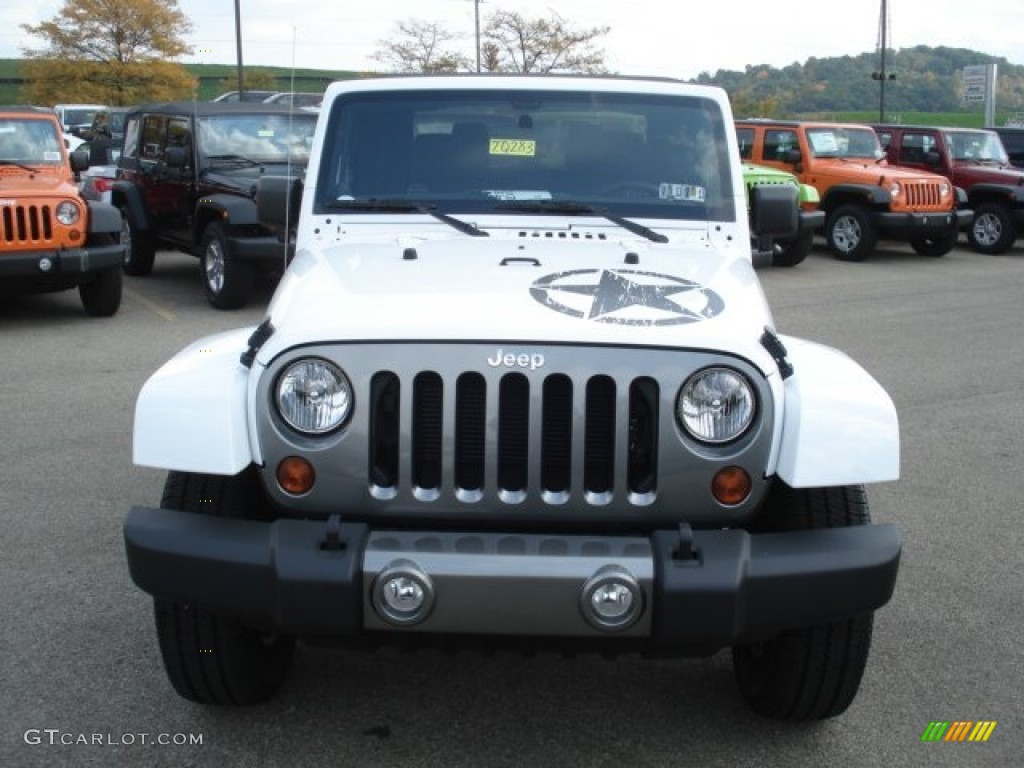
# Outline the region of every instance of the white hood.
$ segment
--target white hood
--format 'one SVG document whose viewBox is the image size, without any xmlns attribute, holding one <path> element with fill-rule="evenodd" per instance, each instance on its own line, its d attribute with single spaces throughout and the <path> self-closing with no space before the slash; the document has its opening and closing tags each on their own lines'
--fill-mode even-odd
<svg viewBox="0 0 1024 768">
<path fill-rule="evenodd" d="M 520 230 L 490 229 L 490 237 L 472 237 L 441 226 L 441 230 L 409 236 L 345 238 L 297 253 L 270 306 L 269 318 L 277 331 L 260 352 L 262 362 L 296 344 L 349 340 L 480 341 L 681 346 L 732 351 L 750 358 L 764 354 L 757 341 L 772 321 L 762 290 L 750 263 L 748 243 L 715 245 L 704 229 L 672 234 L 670 244 L 658 244 L 639 238 L 612 227 L 570 237 L 558 232 L 546 236 Z"/>
</svg>

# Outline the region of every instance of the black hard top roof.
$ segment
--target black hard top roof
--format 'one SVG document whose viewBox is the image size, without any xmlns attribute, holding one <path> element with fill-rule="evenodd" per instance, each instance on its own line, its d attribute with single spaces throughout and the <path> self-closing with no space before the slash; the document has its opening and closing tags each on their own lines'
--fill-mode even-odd
<svg viewBox="0 0 1024 768">
<path fill-rule="evenodd" d="M 870 123 L 871 127 L 884 130 L 899 130 L 922 131 L 949 131 L 983 133 L 991 133 L 993 129 L 987 128 L 983 128 L 960 126 L 941 126 L 917 124 Z"/>
</svg>

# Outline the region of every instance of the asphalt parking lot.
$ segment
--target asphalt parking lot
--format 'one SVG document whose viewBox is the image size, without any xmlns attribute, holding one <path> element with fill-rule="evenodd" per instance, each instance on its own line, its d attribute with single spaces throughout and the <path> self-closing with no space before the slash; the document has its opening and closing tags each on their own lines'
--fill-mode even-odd
<svg viewBox="0 0 1024 768">
<path fill-rule="evenodd" d="M 7 766 L 476 766 L 1019 766 L 1024 744 L 1022 700 L 1024 549 L 1024 243 L 1002 256 L 981 256 L 963 248 L 939 259 L 919 257 L 906 248 L 888 248 L 862 264 L 840 263 L 818 250 L 795 269 L 761 271 L 779 331 L 836 346 L 858 360 L 889 390 L 901 417 L 902 479 L 868 489 L 875 520 L 898 522 L 906 541 L 895 599 L 877 614 L 872 655 L 858 698 L 842 718 L 809 725 L 775 723 L 750 714 L 734 688 L 729 654 L 686 660 L 424 653 L 354 654 L 302 647 L 287 686 L 271 704 L 245 710 L 204 708 L 179 699 L 163 676 L 148 599 L 131 584 L 124 562 L 120 523 L 131 504 L 158 502 L 164 475 L 131 465 L 130 439 L 134 399 L 145 378 L 181 347 L 202 334 L 259 322 L 269 289 L 245 310 L 226 314 L 207 307 L 191 257 L 162 253 L 150 278 L 128 278 L 122 311 L 109 321 L 86 318 L 74 292 L 6 301 L 0 307 L 0 569 L 3 587 L 0 630 L 0 764 Z M 930 721 L 997 721 L 986 743 L 921 743 Z"/>
</svg>

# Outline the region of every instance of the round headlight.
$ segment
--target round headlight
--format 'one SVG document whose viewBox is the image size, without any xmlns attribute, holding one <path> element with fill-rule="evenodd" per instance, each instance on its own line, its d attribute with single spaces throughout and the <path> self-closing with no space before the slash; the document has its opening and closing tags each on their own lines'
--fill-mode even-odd
<svg viewBox="0 0 1024 768">
<path fill-rule="evenodd" d="M 65 226 L 72 226 L 78 221 L 80 214 L 78 206 L 72 202 L 68 201 L 63 201 L 57 205 L 55 212 L 55 216 L 60 223 Z"/>
<path fill-rule="evenodd" d="M 353 397 L 351 384 L 342 371 L 330 362 L 321 359 L 307 358 L 292 363 L 283 371 L 278 380 L 276 391 L 278 411 L 286 423 L 295 430 L 305 434 L 318 435 L 332 431 L 345 422 L 351 411 Z"/>
<path fill-rule="evenodd" d="M 890 193 L 892 197 L 899 197 L 901 193 L 901 186 L 899 182 L 893 182 L 890 187 Z"/>
<path fill-rule="evenodd" d="M 702 370 L 687 379 L 679 393 L 676 406 L 677 418 L 685 431 L 697 440 L 708 443 L 726 443 L 739 437 L 751 426 L 755 411 L 755 398 L 751 386 L 745 377 L 732 369 L 715 367 Z"/>
</svg>

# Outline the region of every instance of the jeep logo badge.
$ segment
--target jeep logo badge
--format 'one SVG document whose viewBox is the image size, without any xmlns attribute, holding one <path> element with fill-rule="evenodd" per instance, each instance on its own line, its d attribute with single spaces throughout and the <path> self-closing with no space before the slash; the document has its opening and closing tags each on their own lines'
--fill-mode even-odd
<svg viewBox="0 0 1024 768">
<path fill-rule="evenodd" d="M 641 326 L 660 326 L 692 323 L 713 318 L 724 310 L 724 300 L 712 290 L 692 281 L 664 274 L 634 270 L 584 269 L 551 274 L 537 279 L 529 289 L 533 298 L 544 306 L 566 315 L 596 322 Z"/>
<path fill-rule="evenodd" d="M 544 355 L 540 353 L 506 353 L 503 349 L 499 348 L 495 352 L 493 356 L 487 358 L 486 361 L 489 366 L 495 368 L 501 367 L 514 368 L 521 368 L 533 371 L 543 367 L 545 363 Z"/>
</svg>

